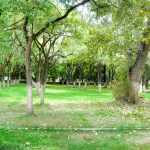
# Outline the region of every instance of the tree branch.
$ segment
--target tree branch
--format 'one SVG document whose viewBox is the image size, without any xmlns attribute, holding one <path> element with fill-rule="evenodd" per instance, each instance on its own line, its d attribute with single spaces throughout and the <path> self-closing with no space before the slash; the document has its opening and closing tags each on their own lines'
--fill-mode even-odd
<svg viewBox="0 0 150 150">
<path fill-rule="evenodd" d="M 45 24 L 45 26 L 38 31 L 38 32 L 33 35 L 33 38 L 35 38 L 40 35 L 40 34 L 44 32 L 48 29 L 50 25 L 53 25 L 58 22 L 66 18 L 67 18 L 68 15 L 74 10 L 80 6 L 81 6 L 91 1 L 92 0 L 83 0 L 83 1 L 69 8 L 63 16 L 59 17 L 56 19 Z"/>
<path fill-rule="evenodd" d="M 24 46 L 23 46 L 21 41 L 20 40 L 16 32 L 15 31 L 15 36 L 20 45 L 24 50 L 25 52 L 26 50 Z"/>
</svg>

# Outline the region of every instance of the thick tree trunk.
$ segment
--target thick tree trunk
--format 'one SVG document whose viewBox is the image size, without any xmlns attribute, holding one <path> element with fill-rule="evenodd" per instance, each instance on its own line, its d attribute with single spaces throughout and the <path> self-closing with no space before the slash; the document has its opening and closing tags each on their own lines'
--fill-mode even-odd
<svg viewBox="0 0 150 150">
<path fill-rule="evenodd" d="M 144 67 L 146 63 L 147 58 L 149 49 L 150 49 L 150 44 L 146 45 L 146 44 L 142 42 L 141 45 L 141 51 L 137 57 L 134 65 L 131 71 L 130 72 L 130 80 L 132 89 L 135 94 L 139 94 L 140 86 L 141 82 L 144 69 Z"/>
<path fill-rule="evenodd" d="M 141 40 L 140 47 L 140 48 L 138 52 L 138 55 L 134 64 L 134 65 L 130 71 L 130 77 L 131 87 L 133 91 L 135 94 L 139 94 L 141 79 L 142 81 L 142 76 L 144 71 L 144 67 L 145 67 L 148 55 L 148 53 L 150 49 L 150 41 L 148 44 L 142 41 Z M 145 31 L 143 34 L 143 38 L 147 38 L 147 32 L 149 31 Z M 149 27 L 150 23 L 150 19 L 148 19 L 147 22 L 147 27 Z"/>
<path fill-rule="evenodd" d="M 30 36 L 28 42 L 26 49 L 26 72 L 27 86 L 27 113 L 30 115 L 34 113 L 33 109 L 33 105 L 32 90 L 32 83 L 31 68 L 31 62 L 30 58 L 31 50 L 32 43 L 32 39 Z"/>
</svg>

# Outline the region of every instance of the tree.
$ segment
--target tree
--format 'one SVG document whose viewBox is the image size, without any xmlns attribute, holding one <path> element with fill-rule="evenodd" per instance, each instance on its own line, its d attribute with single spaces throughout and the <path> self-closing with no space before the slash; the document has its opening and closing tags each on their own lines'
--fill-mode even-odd
<svg viewBox="0 0 150 150">
<path fill-rule="evenodd" d="M 104 81 L 106 85 L 106 65 L 108 66 L 110 61 L 109 58 L 110 44 L 109 44 L 112 39 L 113 34 L 112 33 L 112 27 L 111 22 L 108 26 L 108 21 L 106 24 L 105 22 L 97 25 L 93 24 L 89 29 L 86 40 L 86 44 L 88 49 L 90 58 L 94 61 L 93 62 L 97 67 L 97 75 L 98 85 L 98 89 L 101 93 L 102 74 L 102 68 L 104 65 Z"/>
<path fill-rule="evenodd" d="M 130 41 L 131 45 L 132 43 L 132 48 L 130 44 L 128 47 L 127 54 L 127 58 L 131 60 L 128 62 L 128 66 L 126 80 L 129 84 L 128 85 L 127 91 L 129 91 L 124 96 L 127 102 L 135 104 L 139 99 L 138 96 L 143 73 L 147 58 L 149 49 L 150 49 L 148 37 L 149 31 L 149 13 L 147 7 L 149 3 L 149 2 L 145 0 L 146 1 L 140 2 L 131 2 L 127 3 L 123 2 L 121 3 L 125 5 L 125 9 L 121 10 L 123 13 L 124 18 L 123 22 L 126 23 L 126 25 L 124 26 L 123 30 L 126 31 L 125 35 L 127 38 L 126 42 L 127 41 Z M 128 10 L 131 10 L 126 13 L 124 12 Z M 134 8 L 135 4 L 138 7 Z M 128 23 L 130 20 L 130 24 L 127 24 Z M 146 19 L 148 21 L 145 21 L 145 17 Z M 122 8 L 122 6 L 119 7 Z M 125 26 L 127 27 L 126 29 Z M 131 34 L 126 34 L 129 33 Z"/>
<path fill-rule="evenodd" d="M 59 39 L 62 35 L 61 31 L 60 33 L 54 33 L 48 34 L 50 33 L 45 33 L 43 34 L 42 43 L 36 38 L 35 42 L 38 48 L 41 53 L 42 56 L 41 57 L 40 62 L 41 60 L 40 64 L 41 68 L 40 66 L 40 77 L 41 93 L 41 104 L 44 104 L 44 100 L 45 86 L 47 79 L 48 73 L 48 69 L 52 67 L 58 60 L 61 55 L 62 50 L 61 49 L 61 44 L 63 40 L 59 41 L 59 44 L 60 46 L 58 46 L 58 42 L 56 47 L 56 41 L 57 43 Z"/>
<path fill-rule="evenodd" d="M 25 57 L 26 59 L 25 64 L 26 62 L 26 67 L 27 87 L 27 110 L 28 114 L 33 114 L 33 105 L 32 92 L 32 88 L 31 63 L 30 56 L 31 58 L 32 45 L 34 40 L 40 35 L 46 31 L 49 27 L 54 25 L 55 24 L 68 17 L 69 14 L 78 7 L 85 4 L 91 0 L 84 0 L 70 7 L 64 14 L 65 15 L 60 15 L 59 12 L 55 6 L 56 5 L 48 2 L 43 3 L 38 1 L 32 1 L 28 0 L 24 1 L 18 1 L 14 3 L 14 2 L 7 0 L 6 2 L 2 4 L 2 15 L 3 15 L 8 12 L 9 12 L 15 16 L 16 17 L 18 12 L 21 15 L 19 16 L 23 16 L 23 19 L 19 19 L 19 21 L 16 21 L 12 23 L 14 24 L 9 26 L 10 27 L 11 26 L 11 28 L 16 29 L 18 24 L 23 20 L 23 24 L 21 24 L 23 29 L 24 38 L 24 42 L 18 42 L 22 45 L 26 52 Z M 44 17 L 46 13 L 47 14 L 48 14 L 46 18 L 42 19 L 44 20 L 41 28 L 37 25 L 36 19 L 39 18 L 40 21 L 43 14 Z M 53 9 L 57 10 L 58 13 L 56 14 L 52 13 Z M 49 12 L 50 10 L 52 14 L 52 18 L 47 17 L 49 16 Z M 40 6 L 45 6 L 47 5 L 51 7 L 46 7 L 46 9 L 44 9 Z M 8 3 L 10 6 L 9 8 L 7 5 Z M 36 24 L 36 30 L 34 27 Z M 38 15 L 41 13 L 42 13 L 42 15 Z"/>
</svg>

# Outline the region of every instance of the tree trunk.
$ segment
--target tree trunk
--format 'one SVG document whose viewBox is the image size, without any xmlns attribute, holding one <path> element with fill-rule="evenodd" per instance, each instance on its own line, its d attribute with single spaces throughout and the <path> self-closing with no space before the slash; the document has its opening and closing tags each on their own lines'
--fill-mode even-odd
<svg viewBox="0 0 150 150">
<path fill-rule="evenodd" d="M 101 68 L 101 64 L 99 62 L 98 67 L 98 76 L 97 74 L 98 78 L 98 91 L 101 92 L 101 75 L 102 73 Z"/>
<path fill-rule="evenodd" d="M 8 73 L 7 84 L 8 88 L 10 85 L 10 76 L 11 76 L 8 68 Z"/>
<path fill-rule="evenodd" d="M 8 76 L 7 83 L 8 88 L 10 85 L 10 81 Z"/>
<path fill-rule="evenodd" d="M 85 79 L 84 85 L 84 89 L 87 90 L 87 81 Z"/>
<path fill-rule="evenodd" d="M 108 84 L 107 81 L 108 83 L 107 78 L 107 69 L 105 64 L 104 67 L 104 86 L 106 89 Z"/>
<path fill-rule="evenodd" d="M 5 88 L 5 80 L 3 78 L 3 88 Z"/>
<path fill-rule="evenodd" d="M 36 75 L 36 95 L 39 96 L 40 94 L 40 69 L 38 67 Z"/>
<path fill-rule="evenodd" d="M 39 96 L 40 94 L 40 82 L 38 80 L 36 83 L 36 96 Z"/>
<path fill-rule="evenodd" d="M 149 80 L 147 78 L 146 83 L 145 85 L 146 87 L 147 90 L 149 85 L 148 82 Z"/>
<path fill-rule="evenodd" d="M 108 74 L 109 72 L 109 83 L 113 82 L 112 81 L 112 73 L 110 68 Z"/>
<path fill-rule="evenodd" d="M 81 86 L 81 81 L 79 79 L 78 84 L 79 89 Z"/>
<path fill-rule="evenodd" d="M 67 79 L 66 83 L 67 87 L 69 85 L 69 81 Z"/>
<path fill-rule="evenodd" d="M 45 78 L 46 80 L 45 73 L 45 67 L 47 66 L 43 66 L 44 68 L 42 70 L 40 80 L 41 80 L 40 83 L 41 87 L 41 91 L 40 95 L 41 93 L 40 102 L 42 106 L 45 102 L 44 96 L 45 94 Z"/>
<path fill-rule="evenodd" d="M 19 72 L 19 84 L 21 80 L 21 72 Z"/>
<path fill-rule="evenodd" d="M 48 66 L 49 68 L 48 61 L 48 57 L 46 57 L 45 60 L 43 67 L 41 69 L 41 78 L 40 76 L 41 84 L 41 104 L 43 105 L 45 102 L 45 95 L 44 97 L 45 93 L 45 86 L 47 78 Z"/>
<path fill-rule="evenodd" d="M 141 81 L 139 90 L 139 94 L 141 94 L 143 90 L 142 89 L 142 79 Z"/>
<path fill-rule="evenodd" d="M 32 83 L 31 68 L 31 62 L 30 57 L 31 51 L 32 41 L 32 37 L 29 37 L 28 43 L 26 49 L 26 63 L 25 61 L 26 65 L 26 73 L 27 87 L 27 113 L 30 115 L 34 113 L 33 109 L 33 105 L 32 90 Z"/>
<path fill-rule="evenodd" d="M 76 87 L 76 81 L 73 82 L 73 87 Z"/>
<path fill-rule="evenodd" d="M 141 42 L 141 51 L 137 57 L 134 65 L 132 68 L 132 70 L 130 72 L 130 80 L 132 89 L 135 94 L 139 94 L 140 86 L 141 82 L 144 69 L 144 67 L 146 63 L 147 58 L 149 49 L 150 49 L 150 44 L 146 45 L 145 43 Z"/>
<path fill-rule="evenodd" d="M 150 49 L 150 41 L 148 44 L 142 41 L 141 41 L 140 45 L 140 49 L 139 49 L 137 57 L 135 62 L 131 70 L 130 71 L 130 77 L 131 87 L 133 91 L 135 94 L 139 94 L 141 79 L 142 81 L 142 76 L 144 71 L 144 67 L 145 67 L 148 55 L 148 53 Z M 145 38 L 146 40 L 148 32 L 149 31 L 145 31 L 143 34 L 143 38 Z M 150 19 L 148 19 L 147 22 L 147 27 L 149 27 L 150 23 Z"/>
<path fill-rule="evenodd" d="M 146 92 L 146 83 L 147 77 L 145 72 L 142 79 L 142 92 Z"/>
<path fill-rule="evenodd" d="M 144 83 L 142 86 L 142 92 L 145 93 L 146 91 L 146 87 Z"/>
<path fill-rule="evenodd" d="M 41 72 L 40 82 L 41 88 L 41 92 L 40 95 L 41 93 L 40 98 L 40 102 L 42 106 L 44 104 L 44 100 L 45 86 L 45 66 L 43 65 L 44 68 L 40 68 L 42 69 Z"/>
<path fill-rule="evenodd" d="M 41 85 L 41 104 L 43 105 L 44 104 L 44 100 L 45 90 L 45 84 L 43 82 Z"/>
</svg>

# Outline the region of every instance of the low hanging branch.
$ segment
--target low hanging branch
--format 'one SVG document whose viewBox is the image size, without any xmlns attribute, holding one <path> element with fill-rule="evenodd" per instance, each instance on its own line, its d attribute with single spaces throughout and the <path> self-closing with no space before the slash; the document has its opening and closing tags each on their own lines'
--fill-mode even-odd
<svg viewBox="0 0 150 150">
<path fill-rule="evenodd" d="M 81 6 L 91 1 L 92 0 L 83 0 L 82 2 L 75 5 L 69 8 L 63 16 L 59 17 L 56 19 L 50 22 L 46 23 L 44 27 L 39 30 L 38 32 L 33 35 L 33 38 L 35 38 L 40 35 L 40 34 L 44 32 L 48 29 L 50 25 L 53 25 L 58 22 L 66 18 L 67 18 L 68 15 L 74 10 L 80 6 Z"/>
</svg>

